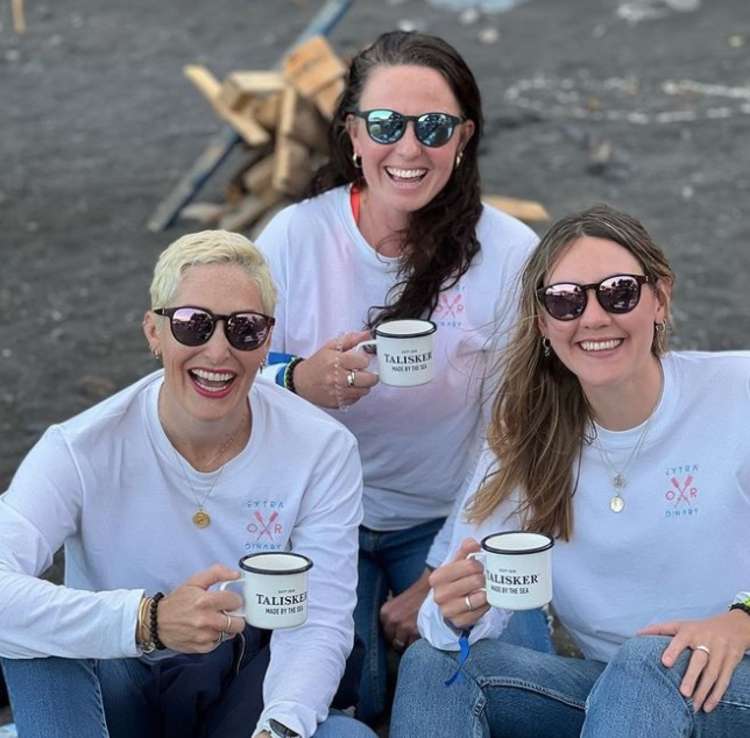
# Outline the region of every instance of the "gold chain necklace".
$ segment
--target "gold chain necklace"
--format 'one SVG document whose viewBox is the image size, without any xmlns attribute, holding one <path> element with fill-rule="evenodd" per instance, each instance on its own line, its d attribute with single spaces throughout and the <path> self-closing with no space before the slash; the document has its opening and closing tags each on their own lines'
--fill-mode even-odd
<svg viewBox="0 0 750 738">
<path fill-rule="evenodd" d="M 197 493 L 184 466 L 185 462 L 180 454 L 172 444 L 172 448 L 177 460 L 178 465 L 192 494 L 196 504 L 197 510 L 192 517 L 192 521 L 196 527 L 203 529 L 209 526 L 211 522 L 210 516 L 203 507 L 212 494 L 222 475 L 228 461 L 223 464 L 211 484 L 207 492 L 203 495 L 202 499 Z M 236 438 L 241 427 L 244 423 L 244 417 L 236 430 L 224 441 L 217 452 L 206 466 L 210 467 L 224 455 Z"/>
</svg>

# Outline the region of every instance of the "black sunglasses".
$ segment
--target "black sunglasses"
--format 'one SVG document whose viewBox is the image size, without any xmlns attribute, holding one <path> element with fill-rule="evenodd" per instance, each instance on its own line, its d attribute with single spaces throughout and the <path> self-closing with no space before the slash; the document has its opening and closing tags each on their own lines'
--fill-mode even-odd
<svg viewBox="0 0 750 738">
<path fill-rule="evenodd" d="M 197 346 L 207 343 L 213 335 L 218 320 L 224 321 L 224 330 L 226 338 L 230 345 L 238 350 L 249 351 L 256 349 L 265 342 L 275 321 L 273 317 L 251 310 L 233 312 L 227 315 L 216 314 L 205 308 L 190 306 L 154 309 L 154 313 L 169 318 L 172 335 L 179 343 L 189 346 Z"/>
<path fill-rule="evenodd" d="M 630 312 L 638 305 L 641 295 L 641 286 L 652 281 L 648 276 L 632 274 L 617 274 L 605 278 L 598 283 L 582 284 L 564 282 L 543 286 L 537 290 L 537 294 L 547 312 L 552 318 L 563 321 L 573 320 L 581 316 L 586 309 L 589 290 L 594 290 L 597 300 L 603 309 L 609 313 L 622 314 Z"/>
<path fill-rule="evenodd" d="M 364 111 L 352 111 L 352 115 L 361 118 L 365 121 L 368 134 L 373 141 L 386 145 L 395 143 L 404 135 L 408 122 L 413 120 L 415 135 L 418 141 L 426 146 L 435 148 L 445 145 L 451 138 L 457 125 L 464 122 L 466 118 L 440 112 L 430 112 L 417 116 L 408 116 L 389 109 L 375 109 Z"/>
</svg>

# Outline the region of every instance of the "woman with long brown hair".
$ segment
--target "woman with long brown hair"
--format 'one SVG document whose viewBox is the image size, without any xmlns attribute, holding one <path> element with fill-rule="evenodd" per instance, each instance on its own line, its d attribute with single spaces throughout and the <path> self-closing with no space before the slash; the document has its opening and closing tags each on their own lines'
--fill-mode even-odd
<svg viewBox="0 0 750 738">
<path fill-rule="evenodd" d="M 259 243 L 270 262 L 280 293 L 272 350 L 286 354 L 286 364 L 274 372 L 282 384 L 330 412 L 356 435 L 363 463 L 365 519 L 360 532 L 359 582 L 356 627 L 367 648 L 358 714 L 372 722 L 386 705 L 386 643 L 400 650 L 417 637 L 416 615 L 428 589 L 428 569 L 444 560 L 450 529 L 444 522 L 463 491 L 477 460 L 486 423 L 480 409 L 485 390 L 481 384 L 492 325 L 512 319 L 514 288 L 523 263 L 537 239 L 530 229 L 507 215 L 481 204 L 477 152 L 483 124 L 480 95 L 471 71 L 457 51 L 440 38 L 416 33 L 387 32 L 355 57 L 330 130 L 331 160 L 317 176 L 312 198 L 282 211 L 260 236 Z M 426 319 L 436 324 L 434 380 L 410 389 L 387 387 L 368 367 L 368 355 L 352 349 L 383 322 L 398 319 Z M 529 617 L 538 624 L 537 646 L 546 647 L 545 625 L 539 612 Z"/>
<path fill-rule="evenodd" d="M 638 221 L 607 206 L 598 206 L 559 220 L 542 239 L 523 273 L 520 319 L 503 362 L 502 380 L 494 401 L 486 460 L 454 528 L 452 553 L 430 578 L 432 589 L 418 621 L 425 639 L 411 648 L 402 662 L 390 736 L 575 736 L 615 738 L 740 735 L 750 731 L 750 595 L 750 559 L 746 529 L 750 516 L 750 440 L 746 431 L 750 402 L 750 353 L 667 352 L 673 274 L 662 251 Z M 553 606 L 584 657 L 580 659 L 536 652 L 497 641 L 512 613 L 488 606 L 482 565 L 472 557 L 484 535 L 517 528 L 554 537 L 552 552 Z M 461 676 L 446 688 L 443 681 L 457 668 L 453 652 L 461 650 Z"/>
</svg>

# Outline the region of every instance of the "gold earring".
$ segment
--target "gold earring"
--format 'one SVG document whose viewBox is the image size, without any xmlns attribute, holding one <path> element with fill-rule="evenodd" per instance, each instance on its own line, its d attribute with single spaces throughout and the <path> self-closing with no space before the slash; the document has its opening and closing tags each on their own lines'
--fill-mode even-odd
<svg viewBox="0 0 750 738">
<path fill-rule="evenodd" d="M 362 163 L 361 156 L 354 152 L 352 156 L 352 160 L 353 166 L 357 169 L 361 169 L 362 165 Z"/>
<path fill-rule="evenodd" d="M 463 156 L 463 152 L 462 151 L 458 151 L 455 162 L 455 168 L 459 167 L 462 161 Z"/>
<path fill-rule="evenodd" d="M 156 360 L 160 360 L 161 356 L 161 352 L 157 349 L 159 348 L 154 347 L 151 352 L 153 356 Z"/>
</svg>

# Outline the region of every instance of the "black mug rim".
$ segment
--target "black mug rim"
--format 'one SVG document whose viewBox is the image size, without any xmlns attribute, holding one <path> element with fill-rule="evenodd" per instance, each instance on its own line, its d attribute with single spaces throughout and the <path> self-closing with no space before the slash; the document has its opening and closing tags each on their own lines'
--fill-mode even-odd
<svg viewBox="0 0 750 738">
<path fill-rule="evenodd" d="M 553 547 L 555 540 L 545 534 L 532 531 L 516 530 L 511 531 L 505 531 L 498 533 L 489 534 L 482 539 L 480 544 L 483 550 L 493 553 L 508 555 L 527 555 L 542 552 L 548 550 Z M 548 543 L 538 547 L 520 550 L 509 550 L 500 548 L 486 544 L 489 539 L 518 533 L 536 535 L 542 536 L 548 539 Z"/>
<path fill-rule="evenodd" d="M 245 571 L 252 573 L 270 575 L 288 575 L 302 573 L 311 569 L 313 565 L 313 561 L 305 555 L 294 552 L 284 551 L 267 551 L 245 555 L 239 561 L 239 567 Z M 266 569 L 250 564 L 244 563 L 249 559 L 256 558 L 260 556 L 268 556 L 271 555 L 279 555 L 293 557 L 304 560 L 305 563 L 297 568 L 281 571 L 277 569 Z"/>
<path fill-rule="evenodd" d="M 405 334 L 395 334 L 386 332 L 381 330 L 381 326 L 377 326 L 375 329 L 376 336 L 398 339 L 411 339 L 430 335 L 436 332 L 438 326 L 433 321 L 420 318 L 411 318 L 413 319 L 404 318 L 397 321 L 406 320 L 411 320 L 430 324 L 431 328 L 420 332 Z M 391 322 L 398 322 L 395 320 L 393 321 L 388 321 L 381 325 L 386 325 Z"/>
</svg>

